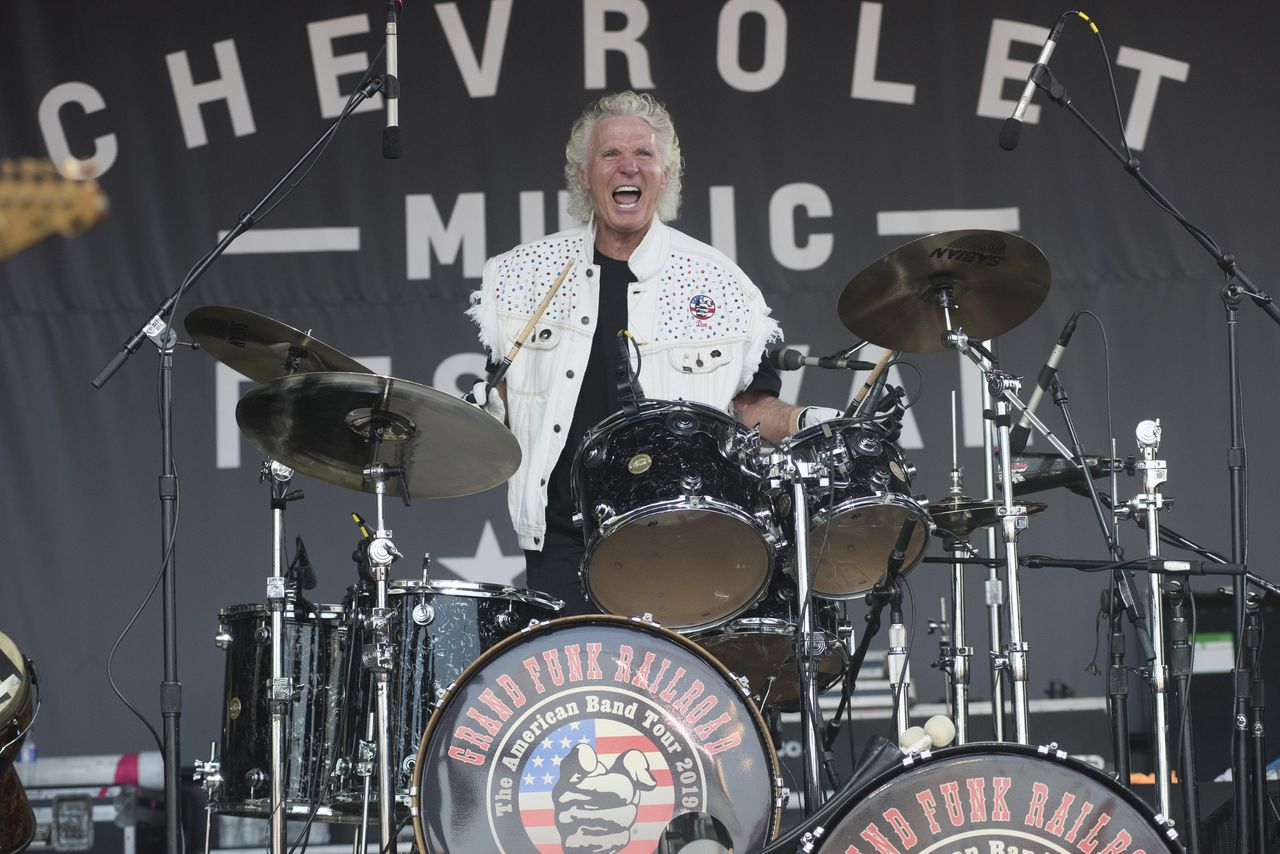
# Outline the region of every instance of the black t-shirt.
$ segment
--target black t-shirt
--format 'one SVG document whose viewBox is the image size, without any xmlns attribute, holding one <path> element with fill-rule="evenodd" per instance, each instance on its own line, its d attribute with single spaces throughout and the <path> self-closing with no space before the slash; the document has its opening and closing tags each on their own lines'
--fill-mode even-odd
<svg viewBox="0 0 1280 854">
<path fill-rule="evenodd" d="M 572 464 L 584 436 L 593 427 L 622 408 L 618 392 L 617 368 L 620 360 L 617 332 L 627 327 L 627 287 L 636 280 L 627 262 L 609 258 L 596 250 L 593 261 L 600 267 L 601 277 L 597 324 L 587 365 L 564 449 L 549 479 L 546 521 L 549 529 L 581 537 L 580 531 L 573 526 L 572 518 L 577 509 L 572 499 L 571 478 Z M 747 389 L 777 396 L 781 387 L 781 380 L 777 371 L 762 353 L 760 366 Z"/>
</svg>

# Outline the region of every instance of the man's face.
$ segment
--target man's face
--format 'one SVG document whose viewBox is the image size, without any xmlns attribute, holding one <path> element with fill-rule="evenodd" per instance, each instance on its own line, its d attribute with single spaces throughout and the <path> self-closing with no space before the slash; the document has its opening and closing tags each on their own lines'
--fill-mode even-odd
<svg viewBox="0 0 1280 854">
<path fill-rule="evenodd" d="M 655 131 L 645 120 L 633 116 L 617 116 L 601 120 L 595 125 L 588 161 L 580 173 L 581 185 L 590 192 L 597 221 L 597 236 L 634 247 L 645 234 L 655 214 L 661 189 L 666 183 L 666 172 L 658 151 Z"/>
</svg>

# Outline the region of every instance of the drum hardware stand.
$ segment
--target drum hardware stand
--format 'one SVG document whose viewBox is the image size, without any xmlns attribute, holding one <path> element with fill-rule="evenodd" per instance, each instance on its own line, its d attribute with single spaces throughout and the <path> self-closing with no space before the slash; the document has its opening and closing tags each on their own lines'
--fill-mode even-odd
<svg viewBox="0 0 1280 854">
<path fill-rule="evenodd" d="M 1149 672 L 1154 695 L 1153 743 L 1155 750 L 1155 789 L 1158 814 L 1166 819 L 1171 816 L 1170 761 L 1168 746 L 1168 672 L 1165 655 L 1163 596 L 1158 575 L 1152 572 L 1149 576 L 1149 593 L 1151 612 L 1151 642 L 1154 653 Z M 1143 475 L 1145 491 L 1130 500 L 1129 505 L 1131 514 L 1145 514 L 1147 521 L 1146 527 L 1148 554 L 1152 559 L 1159 557 L 1159 512 L 1166 504 L 1166 499 L 1158 490 L 1168 479 L 1166 463 L 1155 458 L 1163 434 L 1158 421 L 1143 420 L 1137 427 L 1136 435 L 1141 457 L 1137 465 Z M 1194 820 L 1188 815 L 1188 823 Z"/>
<path fill-rule="evenodd" d="M 211 829 L 214 793 L 222 786 L 223 779 L 220 773 L 220 763 L 217 758 L 217 741 L 211 742 L 210 758 L 207 762 L 198 759 L 194 761 L 193 782 L 199 782 L 205 793 L 206 807 L 206 827 L 204 845 L 204 854 L 209 854 L 211 841 Z"/>
<path fill-rule="evenodd" d="M 1185 825 L 1184 842 L 1189 854 L 1197 854 L 1200 850 L 1200 810 L 1194 749 L 1194 723 L 1190 707 L 1190 681 L 1192 673 L 1192 649 L 1190 641 L 1188 621 L 1185 612 L 1185 601 L 1192 591 L 1181 579 L 1169 578 L 1160 585 L 1170 605 L 1170 640 L 1169 673 L 1174 696 L 1178 703 L 1179 752 L 1181 757 L 1179 768 Z"/>
<path fill-rule="evenodd" d="M 954 305 L 954 280 L 946 273 L 934 276 L 938 304 L 943 313 L 946 331 L 943 335 L 943 344 L 968 356 L 981 370 L 994 399 L 994 421 L 999 433 L 1003 506 L 999 511 L 1003 520 L 1006 574 L 1008 593 L 1009 644 L 1005 648 L 1005 666 L 1012 682 L 1015 739 L 1022 744 L 1029 744 L 1029 699 L 1027 693 L 1027 645 L 1023 637 L 1017 537 L 1028 524 L 1026 509 L 1013 503 L 1012 474 L 1012 456 L 1010 447 L 1011 405 L 1019 410 L 1041 434 L 1045 436 L 1065 458 L 1072 459 L 1071 451 L 1016 397 L 1021 382 L 1015 377 L 996 368 L 994 356 L 984 347 L 953 327 L 950 310 Z"/>
<path fill-rule="evenodd" d="M 968 742 L 970 666 L 973 649 L 965 644 L 967 639 L 965 608 L 964 565 L 957 561 L 952 564 L 950 640 L 947 636 L 945 616 L 942 623 L 943 631 L 938 665 L 943 671 L 950 687 L 951 715 L 956 728 L 956 743 L 962 745 Z M 958 429 L 955 393 L 953 389 L 951 404 L 952 428 L 952 453 L 953 461 L 949 494 L 958 497 L 963 495 L 963 473 L 958 460 Z M 967 542 L 963 543 L 957 538 L 950 543 L 949 548 L 957 558 L 970 550 Z M 946 613 L 945 602 L 942 613 Z"/>
<path fill-rule="evenodd" d="M 271 623 L 271 679 L 269 696 L 270 708 L 270 798 L 271 808 L 270 851 L 274 854 L 286 854 L 285 765 L 285 727 L 295 689 L 291 675 L 284 673 L 284 613 L 288 599 L 296 598 L 287 594 L 283 567 L 284 533 L 284 513 L 288 501 L 303 498 L 300 491 L 290 492 L 288 488 L 294 471 L 275 460 L 265 460 L 261 469 L 260 482 L 270 479 L 272 520 L 272 572 L 267 581 L 267 598 Z"/>
<path fill-rule="evenodd" d="M 826 798 L 821 779 L 822 752 L 818 741 L 822 725 L 817 674 L 818 660 L 824 640 L 815 630 L 809 562 L 809 516 L 807 484 L 812 484 L 816 495 L 832 486 L 824 464 L 795 459 L 786 448 L 772 455 L 769 476 L 769 489 L 779 491 L 790 483 L 793 521 L 795 531 L 794 556 L 799 621 L 797 643 L 799 650 L 797 661 L 800 683 L 800 705 L 804 764 L 803 777 L 806 816 L 817 809 Z"/>
<path fill-rule="evenodd" d="M 997 651 L 1003 648 L 1002 614 L 1004 605 L 1004 587 L 999 575 L 999 563 L 994 561 L 986 565 L 987 576 L 984 586 L 984 605 L 986 609 L 989 658 L 988 664 L 991 678 L 992 737 L 997 741 L 1004 741 L 1006 737 L 1005 716 L 1005 687 L 1003 677 L 1003 666 Z M 997 474 L 993 456 L 997 444 L 994 423 L 984 418 L 982 429 L 985 490 L 985 499 L 990 501 L 995 499 Z M 994 559 L 999 550 L 997 532 L 989 526 L 985 531 L 987 559 Z M 994 400 L 990 387 L 984 382 L 981 386 L 983 413 L 993 410 Z M 998 355 L 998 341 L 990 340 L 983 345 L 994 355 Z M 980 374 L 983 365 L 977 364 Z"/>
<path fill-rule="evenodd" d="M 410 504 L 404 468 L 377 463 L 364 467 L 364 481 L 375 486 L 377 529 L 366 550 L 375 585 L 375 605 L 368 616 L 366 626 L 373 632 L 373 643 L 362 649 L 362 662 L 375 679 L 376 753 L 379 798 L 381 854 L 391 850 L 394 839 L 395 790 L 392 784 L 390 727 L 389 684 L 395 653 L 391 632 L 393 616 L 387 601 L 387 570 L 396 559 L 402 557 L 391 540 L 392 532 L 385 527 L 384 502 L 387 479 L 399 478 L 402 498 L 406 505 Z M 366 832 L 362 826 L 361 837 Z"/>
</svg>

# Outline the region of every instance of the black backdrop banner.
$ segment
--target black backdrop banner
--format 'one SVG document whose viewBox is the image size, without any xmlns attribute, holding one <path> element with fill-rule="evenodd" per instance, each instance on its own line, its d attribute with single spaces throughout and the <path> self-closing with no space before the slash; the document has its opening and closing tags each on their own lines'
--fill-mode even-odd
<svg viewBox="0 0 1280 854">
<path fill-rule="evenodd" d="M 998 343 L 1005 368 L 1033 378 L 1070 313 L 1094 311 L 1107 334 L 1085 317 L 1061 370 L 1088 451 L 1106 453 L 1109 415 L 1121 455 L 1133 455 L 1138 421 L 1161 418 L 1175 528 L 1225 554 L 1230 548 L 1226 333 L 1219 269 L 1072 117 L 1037 96 L 1016 151 L 1001 151 L 996 140 L 1060 7 L 1042 2 L 569 0 L 407 3 L 400 21 L 402 160 L 380 157 L 381 102 L 352 116 L 290 197 L 233 246 L 183 298 L 175 319 L 202 305 L 236 305 L 303 329 L 375 369 L 456 394 L 483 368 L 474 330 L 463 315 L 485 257 L 565 224 L 562 164 L 567 127 L 586 102 L 611 89 L 649 90 L 673 111 L 687 163 L 680 228 L 725 250 L 762 286 L 792 346 L 829 354 L 855 343 L 835 312 L 844 285 L 874 260 L 919 235 L 963 227 L 1018 232 L 1050 259 L 1053 286 L 1042 308 Z M 8 3 L 0 44 L 0 157 L 70 158 L 96 173 L 111 213 L 77 238 L 52 237 L 0 264 L 0 513 L 7 523 L 0 624 L 39 664 L 47 699 L 36 733 L 42 753 L 67 754 L 146 749 L 149 738 L 107 689 L 105 655 L 159 572 L 157 356 L 149 343 L 99 392 L 89 381 L 198 260 L 322 133 L 382 44 L 383 5 L 336 0 L 291 4 L 70 3 Z M 1215 236 L 1261 286 L 1276 291 L 1274 158 L 1280 115 L 1261 94 L 1272 57 L 1242 49 L 1240 34 L 1277 31 L 1276 4 L 1234 4 L 1218 14 L 1180 0 L 1087 8 L 1106 40 L 1105 55 L 1083 21 L 1069 19 L 1051 66 L 1077 106 L 1114 140 L 1119 132 L 1105 67 L 1111 63 L 1129 141 L 1148 174 L 1193 221 Z M 219 607 L 264 600 L 271 545 L 269 492 L 257 479 L 262 456 L 238 434 L 233 411 L 248 382 L 205 354 L 181 348 L 174 367 L 176 462 L 181 484 L 177 553 L 184 760 L 204 755 L 218 734 L 223 658 L 213 641 Z M 428 551 L 434 576 L 507 583 L 523 577 L 501 487 L 473 497 L 387 505 L 402 561 L 392 575 L 415 578 Z M 945 495 L 952 463 L 952 391 L 960 412 L 958 446 L 969 495 L 983 494 L 980 383 L 973 368 L 952 353 L 913 355 L 894 375 L 913 395 L 901 445 L 918 470 L 913 490 L 934 500 Z M 1087 674 L 1103 577 L 1036 569 L 1023 574 L 1032 697 L 1057 680 L 1080 694 L 1104 694 L 1103 678 Z M 1276 446 L 1268 428 L 1280 418 L 1274 387 L 1280 329 L 1246 303 L 1239 324 L 1251 472 L 1251 569 L 1277 581 Z M 288 508 L 289 537 L 302 536 L 320 575 L 315 601 L 339 602 L 354 577 L 352 511 L 371 517 L 372 497 L 299 477 L 306 498 Z M 1106 549 L 1086 502 L 1060 489 L 1023 536 L 1024 551 L 1101 559 Z M 911 573 L 914 671 L 919 697 L 940 698 L 936 638 L 925 630 L 949 584 L 946 569 L 926 564 Z M 154 719 L 162 650 L 155 599 L 121 648 L 116 681 Z M 786 398 L 842 407 L 865 377 L 811 370 L 786 375 Z M 978 696 L 988 694 L 980 577 L 968 596 Z M 1130 556 L 1146 549 L 1132 524 L 1123 533 Z M 1121 499 L 1139 492 L 1139 479 L 1123 478 Z"/>
</svg>

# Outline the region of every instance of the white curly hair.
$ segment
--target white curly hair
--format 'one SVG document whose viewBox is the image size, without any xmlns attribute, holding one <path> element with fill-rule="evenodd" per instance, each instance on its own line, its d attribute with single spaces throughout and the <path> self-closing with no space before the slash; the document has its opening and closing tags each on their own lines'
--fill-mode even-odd
<svg viewBox="0 0 1280 854">
<path fill-rule="evenodd" d="M 566 160 L 564 172 L 569 199 L 568 213 L 582 222 L 588 221 L 593 213 L 592 198 L 581 182 L 580 176 L 588 161 L 595 127 L 603 119 L 621 116 L 634 116 L 646 121 L 655 131 L 659 156 L 666 171 L 667 181 L 660 193 L 656 215 L 664 222 L 674 220 L 679 214 L 684 163 L 673 121 L 665 106 L 646 93 L 624 91 L 606 95 L 587 105 L 572 127 L 565 150 Z"/>
</svg>

